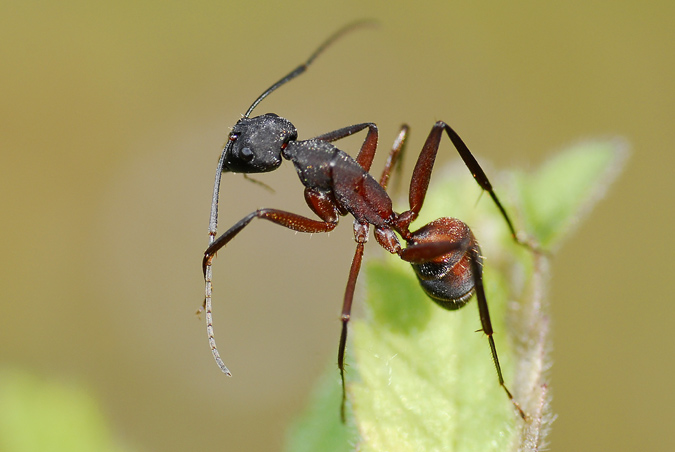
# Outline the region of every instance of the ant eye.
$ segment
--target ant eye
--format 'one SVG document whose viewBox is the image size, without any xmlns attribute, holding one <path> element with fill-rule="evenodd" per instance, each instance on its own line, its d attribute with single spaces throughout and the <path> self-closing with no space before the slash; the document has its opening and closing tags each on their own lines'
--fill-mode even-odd
<svg viewBox="0 0 675 452">
<path fill-rule="evenodd" d="M 238 137 L 238 134 L 234 133 L 231 133 L 228 138 L 230 142 L 231 141 L 235 141 Z"/>
<path fill-rule="evenodd" d="M 244 148 L 242 149 L 241 150 L 240 157 L 245 161 L 249 162 L 254 159 L 254 154 L 252 150 L 249 148 Z"/>
</svg>

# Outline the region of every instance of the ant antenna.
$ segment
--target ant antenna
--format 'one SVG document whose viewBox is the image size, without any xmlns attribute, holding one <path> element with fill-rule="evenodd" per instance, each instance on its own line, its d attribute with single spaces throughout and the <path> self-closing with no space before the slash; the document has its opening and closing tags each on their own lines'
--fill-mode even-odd
<svg viewBox="0 0 675 452">
<path fill-rule="evenodd" d="M 249 108 L 243 118 L 248 118 L 252 111 L 261 101 L 278 88 L 304 72 L 322 52 L 340 38 L 353 30 L 362 26 L 371 25 L 376 23 L 372 20 L 361 20 L 359 21 L 353 22 L 345 26 L 334 33 L 322 43 L 308 59 L 308 60 L 289 73 L 270 87 L 257 98 Z"/>
</svg>

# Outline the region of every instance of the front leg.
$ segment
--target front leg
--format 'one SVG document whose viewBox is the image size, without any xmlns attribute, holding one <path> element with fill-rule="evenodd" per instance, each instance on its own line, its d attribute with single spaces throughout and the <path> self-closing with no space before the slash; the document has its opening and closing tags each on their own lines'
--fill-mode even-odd
<svg viewBox="0 0 675 452">
<path fill-rule="evenodd" d="M 299 232 L 316 233 L 333 231 L 338 222 L 337 208 L 334 208 L 332 214 L 328 214 L 326 204 L 324 204 L 325 214 L 332 221 L 315 220 L 292 213 L 275 209 L 260 209 L 248 215 L 233 226 L 209 245 L 205 252 L 202 265 L 205 283 L 205 296 L 204 305 L 207 328 L 207 334 L 210 347 L 216 363 L 225 374 L 231 377 L 231 373 L 225 365 L 219 354 L 214 337 L 212 314 L 212 261 L 216 253 L 228 243 L 255 218 L 260 218 Z"/>
</svg>

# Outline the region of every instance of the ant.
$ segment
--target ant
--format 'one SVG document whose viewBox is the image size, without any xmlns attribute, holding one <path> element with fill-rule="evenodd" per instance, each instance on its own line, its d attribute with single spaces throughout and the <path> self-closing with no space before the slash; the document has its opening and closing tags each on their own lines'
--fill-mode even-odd
<svg viewBox="0 0 675 452">
<path fill-rule="evenodd" d="M 441 138 L 444 131 L 481 188 L 487 191 L 499 210 L 515 242 L 533 249 L 532 245 L 520 240 L 508 215 L 496 195 L 487 177 L 465 143 L 450 126 L 440 121 L 435 123 L 423 147 L 413 172 L 409 193 L 409 209 L 401 213 L 395 212 L 386 189 L 391 171 L 400 157 L 409 128 L 404 125 L 396 139 L 379 180 L 375 179 L 369 172 L 377 147 L 378 129 L 374 123 L 355 124 L 302 141 L 297 141 L 297 130 L 291 122 L 273 113 L 250 117 L 251 113 L 260 102 L 278 88 L 303 73 L 328 46 L 353 29 L 362 26 L 365 22 L 355 22 L 332 34 L 308 59 L 261 94 L 232 129 L 218 163 L 211 207 L 209 229 L 209 245 L 205 251 L 202 265 L 205 282 L 205 296 L 204 305 L 209 345 L 217 364 L 226 375 L 232 376 L 220 356 L 214 339 L 211 304 L 212 292 L 212 262 L 215 254 L 235 237 L 256 217 L 298 232 L 309 233 L 331 232 L 337 225 L 340 217 L 350 214 L 355 218 L 353 227 L 356 247 L 347 282 L 341 315 L 342 325 L 338 353 L 338 360 L 342 389 L 341 417 L 344 423 L 346 398 L 344 358 L 354 291 L 371 225 L 375 228 L 374 235 L 377 242 L 386 250 L 411 264 L 423 289 L 430 298 L 444 309 L 455 310 L 464 307 L 475 292 L 483 333 L 487 336 L 499 382 L 521 417 L 527 419 L 525 412 L 514 399 L 504 382 L 493 337 L 493 331 L 483 284 L 481 252 L 477 241 L 467 225 L 456 218 L 440 218 L 414 231 L 409 226 L 418 216 L 424 202 Z M 303 185 L 306 203 L 319 219 L 312 219 L 290 212 L 267 208 L 259 209 L 246 216 L 217 238 L 218 199 L 222 172 L 251 174 L 273 171 L 280 166 L 283 158 L 292 162 Z M 357 157 L 353 158 L 330 143 L 367 129 L 367 133 Z M 397 233 L 407 244 L 402 248 Z"/>
</svg>

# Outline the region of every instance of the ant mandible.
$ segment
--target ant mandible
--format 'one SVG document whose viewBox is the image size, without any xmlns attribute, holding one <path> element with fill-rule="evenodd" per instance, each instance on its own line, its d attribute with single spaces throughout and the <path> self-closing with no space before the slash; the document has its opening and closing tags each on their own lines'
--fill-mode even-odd
<svg viewBox="0 0 675 452">
<path fill-rule="evenodd" d="M 251 112 L 266 97 L 278 88 L 303 73 L 326 48 L 343 35 L 368 22 L 357 22 L 348 25 L 330 36 L 306 61 L 270 87 L 258 97 L 232 129 L 218 163 L 211 207 L 209 227 L 209 245 L 205 251 L 202 265 L 205 282 L 205 297 L 204 304 L 209 344 L 217 364 L 226 375 L 232 376 L 220 356 L 215 343 L 212 320 L 212 261 L 216 253 L 228 243 L 256 217 L 298 232 L 309 233 L 331 232 L 337 225 L 340 217 L 350 214 L 354 217 L 354 236 L 357 244 L 346 287 L 341 316 L 342 325 L 338 353 L 338 362 L 342 386 L 341 416 L 344 422 L 346 400 L 344 359 L 348 326 L 355 287 L 371 225 L 375 227 L 374 235 L 378 243 L 386 250 L 411 264 L 423 289 L 430 298 L 445 309 L 455 310 L 464 306 L 475 292 L 483 333 L 487 336 L 499 382 L 521 417 L 526 420 L 526 415 L 505 385 L 493 337 L 493 331 L 483 285 L 481 252 L 478 243 L 467 225 L 455 218 L 440 218 L 412 232 L 409 225 L 417 218 L 423 205 L 442 134 L 446 133 L 480 187 L 488 192 L 506 222 L 513 239 L 520 244 L 532 247 L 518 238 L 512 223 L 481 167 L 460 137 L 450 126 L 440 121 L 433 126 L 414 168 L 409 193 L 409 209 L 401 213 L 393 212 L 391 199 L 386 191 L 390 173 L 401 154 L 409 128 L 404 124 L 396 140 L 378 182 L 369 172 L 377 148 L 378 130 L 374 123 L 356 124 L 302 141 L 297 141 L 297 130 L 291 122 L 273 113 L 250 117 Z M 319 219 L 312 219 L 286 211 L 266 208 L 253 211 L 216 239 L 220 180 L 223 172 L 258 173 L 273 171 L 280 166 L 283 158 L 292 162 L 303 185 L 306 203 Z M 330 143 L 368 128 L 368 132 L 359 153 L 355 159 Z M 405 241 L 407 246 L 402 248 L 396 233 Z"/>
</svg>

